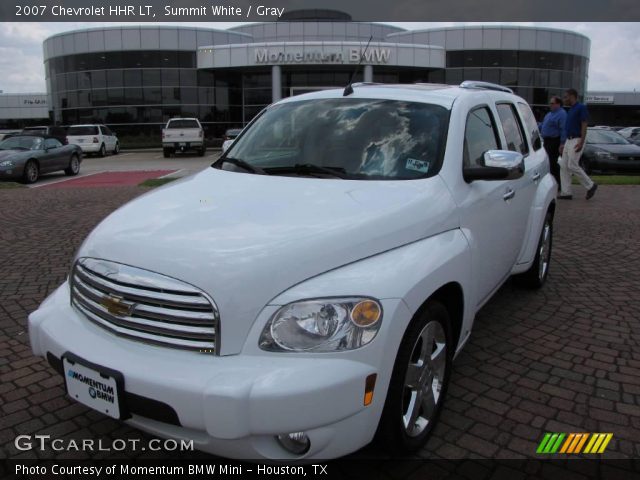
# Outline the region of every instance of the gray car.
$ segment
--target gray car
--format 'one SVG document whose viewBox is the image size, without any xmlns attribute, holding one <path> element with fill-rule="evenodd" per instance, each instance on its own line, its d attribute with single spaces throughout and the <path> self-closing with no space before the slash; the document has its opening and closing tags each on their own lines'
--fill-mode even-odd
<svg viewBox="0 0 640 480">
<path fill-rule="evenodd" d="M 68 175 L 78 175 L 82 158 L 82 150 L 76 145 L 64 145 L 57 139 L 53 137 L 37 135 L 16 135 L 0 142 L 0 179 L 17 179 L 29 184 L 37 181 L 41 174 L 62 170 Z"/>
</svg>

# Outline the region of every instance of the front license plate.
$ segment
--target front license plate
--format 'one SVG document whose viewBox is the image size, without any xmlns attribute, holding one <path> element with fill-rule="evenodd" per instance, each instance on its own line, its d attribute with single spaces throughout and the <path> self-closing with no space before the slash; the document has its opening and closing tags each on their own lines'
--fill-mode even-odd
<svg viewBox="0 0 640 480">
<path fill-rule="evenodd" d="M 64 353 L 63 358 L 64 377 L 68 395 L 74 399 L 95 410 L 117 419 L 123 419 L 122 401 L 124 388 L 123 376 L 119 372 L 87 362 L 70 353 Z"/>
</svg>

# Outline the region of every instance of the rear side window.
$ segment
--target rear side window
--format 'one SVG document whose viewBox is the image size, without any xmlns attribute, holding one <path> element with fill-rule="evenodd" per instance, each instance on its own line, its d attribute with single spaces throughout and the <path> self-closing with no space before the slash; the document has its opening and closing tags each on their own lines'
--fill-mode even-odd
<svg viewBox="0 0 640 480">
<path fill-rule="evenodd" d="M 78 136 L 97 135 L 99 134 L 97 126 L 73 126 L 68 129 L 67 136 Z"/>
<path fill-rule="evenodd" d="M 539 150 L 542 146 L 541 139 L 537 123 L 533 114 L 530 107 L 526 104 L 518 101 L 518 109 L 525 123 L 525 128 L 529 137 L 532 146 L 535 151 Z"/>
<path fill-rule="evenodd" d="M 465 167 L 477 167 L 484 166 L 484 153 L 489 150 L 494 150 L 498 149 L 498 137 L 494 122 L 491 113 L 487 107 L 482 107 L 473 110 L 469 113 L 465 127 L 464 148 L 463 160 Z"/>
<path fill-rule="evenodd" d="M 526 155 L 529 151 L 528 146 L 524 138 L 523 132 L 514 107 L 512 104 L 505 104 L 497 104 L 498 114 L 501 122 L 507 143 L 507 149 L 513 151 Z"/>
<path fill-rule="evenodd" d="M 113 135 L 109 128 L 103 125 L 100 127 L 102 131 L 103 135 L 111 136 Z"/>
<path fill-rule="evenodd" d="M 201 128 L 196 120 L 185 120 L 179 119 L 181 120 L 170 120 L 166 128 L 171 129 L 178 129 L 197 128 Z"/>
</svg>

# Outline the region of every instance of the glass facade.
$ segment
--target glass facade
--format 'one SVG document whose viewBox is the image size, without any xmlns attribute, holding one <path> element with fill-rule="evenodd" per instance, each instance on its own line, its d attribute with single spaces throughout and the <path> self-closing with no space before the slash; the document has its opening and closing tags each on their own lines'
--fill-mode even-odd
<svg viewBox="0 0 640 480">
<path fill-rule="evenodd" d="M 285 24 L 256 24 L 225 31 L 200 29 L 121 27 L 72 32 L 52 37 L 45 41 L 45 69 L 54 122 L 63 125 L 82 123 L 105 123 L 122 136 L 133 136 L 127 145 L 157 143 L 161 129 L 168 119 L 177 116 L 198 117 L 203 124 L 208 139 L 221 139 L 226 129 L 243 126 L 272 101 L 272 69 L 270 65 L 198 69 L 197 50 L 199 46 L 249 44 L 260 41 L 362 40 L 373 35 L 377 41 L 434 45 L 445 50 L 443 68 L 414 67 L 383 65 L 373 65 L 373 81 L 384 83 L 439 83 L 458 84 L 465 80 L 481 80 L 510 86 L 531 104 L 539 119 L 546 110 L 549 97 L 571 87 L 582 93 L 586 88 L 589 40 L 569 32 L 528 29 L 458 29 L 411 32 L 375 24 L 339 22 L 292 22 Z M 341 87 L 346 85 L 354 70 L 354 65 L 281 65 L 281 96 L 285 97 L 326 87 Z M 526 42 L 533 32 L 537 39 L 528 50 Z M 360 69 L 353 81 L 362 81 L 364 69 Z M 520 45 L 518 50 L 508 49 L 511 44 Z"/>
<path fill-rule="evenodd" d="M 476 80 L 496 83 L 510 87 L 530 104 L 537 118 L 548 110 L 548 101 L 551 96 L 561 96 L 567 88 L 575 88 L 582 96 L 586 88 L 589 60 L 584 56 L 553 52 L 512 50 L 487 50 L 469 50 L 447 51 L 446 58 L 445 83 L 450 84 L 458 84 L 465 80 Z"/>
</svg>

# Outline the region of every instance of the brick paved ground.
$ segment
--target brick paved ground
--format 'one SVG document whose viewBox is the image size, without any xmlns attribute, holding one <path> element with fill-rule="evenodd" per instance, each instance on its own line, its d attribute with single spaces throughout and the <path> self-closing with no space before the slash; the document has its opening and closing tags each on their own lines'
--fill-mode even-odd
<svg viewBox="0 0 640 480">
<path fill-rule="evenodd" d="M 553 263 L 548 285 L 541 291 L 529 292 L 507 284 L 478 315 L 470 342 L 456 362 L 445 410 L 431 440 L 419 456 L 427 458 L 518 458 L 535 456 L 535 448 L 545 431 L 614 432 L 605 458 L 640 457 L 640 248 L 640 187 L 601 187 L 593 200 L 586 202 L 582 198 L 560 204 L 556 215 Z M 0 190 L 0 250 L 2 257 L 0 283 L 0 394 L 2 417 L 0 424 L 0 457 L 31 458 L 35 452 L 19 453 L 12 444 L 17 434 L 48 434 L 58 438 L 80 438 L 110 439 L 145 438 L 141 433 L 66 399 L 60 377 L 43 361 L 31 356 L 26 329 L 26 317 L 66 276 L 73 253 L 87 233 L 114 208 L 143 192 L 138 186 L 96 189 L 29 189 Z M 127 452 L 96 455 L 118 457 L 140 455 Z M 55 457 L 86 457 L 86 453 L 69 453 Z M 55 455 L 50 451 L 36 454 L 44 459 Z"/>
</svg>

